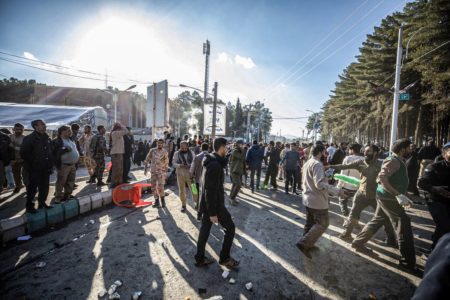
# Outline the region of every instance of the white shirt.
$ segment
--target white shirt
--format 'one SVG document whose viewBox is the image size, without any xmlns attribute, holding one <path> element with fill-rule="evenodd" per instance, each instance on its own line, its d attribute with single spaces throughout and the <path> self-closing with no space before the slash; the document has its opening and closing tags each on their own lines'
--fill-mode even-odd
<svg viewBox="0 0 450 300">
<path fill-rule="evenodd" d="M 342 164 L 347 165 L 352 163 L 356 161 L 362 160 L 365 158 L 362 156 L 351 155 L 345 157 Z M 361 177 L 361 173 L 357 170 L 353 169 L 350 170 L 343 170 L 342 169 L 341 174 L 348 176 L 354 177 L 358 179 L 362 178 Z M 344 181 L 339 181 L 338 186 L 353 191 L 355 191 L 359 188 L 351 184 L 343 182 Z"/>
</svg>

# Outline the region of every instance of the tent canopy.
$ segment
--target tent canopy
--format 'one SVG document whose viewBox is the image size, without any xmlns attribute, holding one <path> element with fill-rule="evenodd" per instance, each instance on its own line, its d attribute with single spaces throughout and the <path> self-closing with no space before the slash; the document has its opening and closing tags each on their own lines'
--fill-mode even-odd
<svg viewBox="0 0 450 300">
<path fill-rule="evenodd" d="M 41 119 L 46 122 L 48 129 L 54 130 L 63 125 L 75 123 L 82 125 L 86 125 L 88 124 L 92 126 L 107 125 L 107 115 L 105 110 L 101 107 L 85 107 L 65 106 L 43 105 L 28 104 L 6 103 L 0 103 L 0 127 L 13 127 L 15 123 L 20 123 L 24 125 L 25 129 L 31 129 L 31 121 L 37 119 Z"/>
</svg>

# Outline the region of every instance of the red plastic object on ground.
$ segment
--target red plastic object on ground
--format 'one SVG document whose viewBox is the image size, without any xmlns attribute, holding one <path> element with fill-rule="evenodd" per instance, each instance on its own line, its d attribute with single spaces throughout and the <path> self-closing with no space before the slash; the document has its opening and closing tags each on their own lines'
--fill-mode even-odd
<svg viewBox="0 0 450 300">
<path fill-rule="evenodd" d="M 145 206 L 153 204 L 153 202 L 144 201 L 141 199 L 142 195 L 142 187 L 151 187 L 151 184 L 136 183 L 134 184 L 123 184 L 118 186 L 113 190 L 112 197 L 113 203 L 118 206 L 132 208 Z"/>
</svg>

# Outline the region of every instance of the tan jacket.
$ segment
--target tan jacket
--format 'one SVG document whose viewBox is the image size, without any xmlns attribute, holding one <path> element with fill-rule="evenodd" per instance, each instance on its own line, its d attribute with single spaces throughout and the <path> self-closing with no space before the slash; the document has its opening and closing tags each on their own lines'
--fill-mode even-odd
<svg viewBox="0 0 450 300">
<path fill-rule="evenodd" d="M 123 137 L 129 132 L 125 127 L 124 129 L 118 130 L 111 132 L 112 146 L 110 150 L 110 154 L 124 154 L 125 152 L 124 145 L 124 141 Z"/>
</svg>

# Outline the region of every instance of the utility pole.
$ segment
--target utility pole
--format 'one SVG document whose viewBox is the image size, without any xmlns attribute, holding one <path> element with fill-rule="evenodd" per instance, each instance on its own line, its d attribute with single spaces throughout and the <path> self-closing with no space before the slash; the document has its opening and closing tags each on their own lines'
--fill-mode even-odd
<svg viewBox="0 0 450 300">
<path fill-rule="evenodd" d="M 213 111 L 212 130 L 211 134 L 213 140 L 214 139 L 216 134 L 216 121 L 217 103 L 218 83 L 216 82 L 214 82 L 214 92 L 213 107 Z"/>
<path fill-rule="evenodd" d="M 392 120 L 390 138 L 390 145 L 389 149 L 392 154 L 392 150 L 393 144 L 397 138 L 398 111 L 399 103 L 400 78 L 401 70 L 401 64 L 403 52 L 402 46 L 402 42 L 403 24 L 401 24 L 399 30 L 398 43 L 396 63 L 395 78 L 394 91 L 394 95 L 392 115 Z"/>
<path fill-rule="evenodd" d="M 251 139 L 250 134 L 250 129 L 251 113 L 251 109 L 252 105 L 250 104 L 249 106 L 247 118 L 247 141 L 249 144 Z"/>
<path fill-rule="evenodd" d="M 210 44 L 209 40 L 206 40 L 206 43 L 203 43 L 203 54 L 205 54 L 205 73 L 204 92 L 204 102 L 206 102 L 208 90 L 209 72 L 209 64 L 210 48 Z"/>
</svg>

